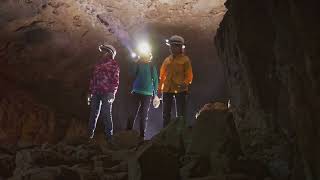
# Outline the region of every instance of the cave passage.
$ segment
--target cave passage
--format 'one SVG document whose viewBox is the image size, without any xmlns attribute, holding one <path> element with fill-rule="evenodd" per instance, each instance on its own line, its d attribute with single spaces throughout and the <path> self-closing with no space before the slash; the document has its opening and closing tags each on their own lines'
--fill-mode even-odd
<svg viewBox="0 0 320 180">
<path fill-rule="evenodd" d="M 263 2 L 246 0 L 119 0 L 115 1 L 89 0 L 2 0 L 0 7 L 0 179 L 21 180 L 63 179 L 100 180 L 104 179 L 131 180 L 216 180 L 220 179 L 243 180 L 318 180 L 320 176 L 319 136 L 320 44 L 319 1 L 272 0 Z M 163 79 L 147 77 L 161 76 L 160 68 L 171 68 L 175 78 L 180 70 L 189 79 L 177 84 L 176 88 L 186 89 L 184 85 L 189 84 L 184 118 L 174 116 L 178 107 L 172 106 L 171 122 L 164 128 L 162 102 L 171 98 L 171 94 L 165 94 L 158 109 L 153 106 L 154 97 L 134 96 L 131 91 L 135 89 L 134 80 L 138 76 L 145 82 L 156 84 Z M 98 104 L 99 98 L 110 104 L 113 99 L 112 108 L 113 135 L 111 140 L 105 138 L 104 121 L 108 115 L 108 109 L 101 113 L 93 139 L 88 132 L 90 111 L 87 100 L 90 93 L 94 75 L 104 68 L 106 63 L 114 72 L 112 83 L 108 83 L 112 91 L 117 90 L 114 98 L 111 93 L 91 99 L 91 103 Z M 144 140 L 141 136 L 139 121 L 134 124 L 133 130 L 128 130 L 128 121 L 133 119 L 137 108 L 136 97 L 145 102 L 151 102 Z M 165 60 L 175 48 L 181 46 L 188 58 L 179 55 L 180 63 L 167 65 Z M 143 66 L 136 62 L 138 56 L 142 59 L 151 59 L 153 67 Z M 182 108 L 183 104 L 178 98 L 177 105 Z M 119 66 L 119 85 L 116 77 Z M 116 50 L 115 61 L 111 60 Z M 140 71 L 134 68 L 139 65 Z"/>
</svg>

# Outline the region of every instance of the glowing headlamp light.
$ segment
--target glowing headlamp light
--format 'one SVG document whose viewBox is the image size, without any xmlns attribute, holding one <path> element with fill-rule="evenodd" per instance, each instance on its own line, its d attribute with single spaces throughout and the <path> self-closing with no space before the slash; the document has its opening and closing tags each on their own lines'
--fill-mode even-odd
<svg viewBox="0 0 320 180">
<path fill-rule="evenodd" d="M 138 45 L 138 53 L 142 55 L 150 55 L 151 53 L 151 48 L 149 44 L 145 42 L 144 42 Z"/>
<path fill-rule="evenodd" d="M 169 41 L 168 39 L 164 40 L 166 41 L 166 45 L 170 46 Z"/>
<path fill-rule="evenodd" d="M 139 44 L 138 43 L 137 50 L 136 52 L 132 52 L 131 55 L 131 56 L 134 60 L 135 61 L 141 60 L 145 61 L 149 61 L 150 62 L 152 58 L 152 54 L 150 45 L 148 43 L 144 42 L 143 42 Z"/>
</svg>

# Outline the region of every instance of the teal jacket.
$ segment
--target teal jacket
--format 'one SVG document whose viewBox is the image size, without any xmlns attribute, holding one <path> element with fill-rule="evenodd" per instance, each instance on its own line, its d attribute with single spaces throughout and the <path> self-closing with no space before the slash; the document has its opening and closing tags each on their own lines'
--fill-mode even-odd
<svg viewBox="0 0 320 180">
<path fill-rule="evenodd" d="M 144 95 L 148 95 L 152 96 L 153 95 L 157 95 L 158 85 L 158 76 L 157 69 L 154 65 L 148 64 L 146 64 L 134 63 L 132 67 L 132 73 L 134 77 L 134 80 L 132 92 L 137 93 Z"/>
</svg>

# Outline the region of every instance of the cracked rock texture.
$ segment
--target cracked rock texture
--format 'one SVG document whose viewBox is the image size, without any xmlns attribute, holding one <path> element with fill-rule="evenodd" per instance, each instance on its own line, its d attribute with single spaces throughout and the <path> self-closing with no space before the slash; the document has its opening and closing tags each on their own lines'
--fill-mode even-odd
<svg viewBox="0 0 320 180">
<path fill-rule="evenodd" d="M 228 10 L 220 26 L 215 40 L 219 55 L 223 61 L 229 86 L 232 93 L 232 103 L 237 125 L 242 133 L 242 141 L 250 137 L 251 147 L 262 148 L 266 155 L 271 152 L 282 152 L 290 157 L 291 161 L 286 166 L 283 160 L 271 163 L 273 168 L 281 171 L 283 179 L 319 179 L 320 166 L 319 145 L 319 107 L 319 95 L 320 81 L 319 77 L 320 60 L 320 24 L 318 19 L 320 15 L 318 10 L 319 2 L 315 0 L 303 1 L 286 0 L 280 1 L 245 1 L 228 0 L 226 4 Z M 289 151 L 283 151 L 280 146 L 286 144 L 290 145 Z M 272 139 L 274 146 L 262 146 Z M 285 139 L 275 138 L 280 134 Z M 292 168 L 291 173 L 287 173 L 287 168 Z"/>
</svg>

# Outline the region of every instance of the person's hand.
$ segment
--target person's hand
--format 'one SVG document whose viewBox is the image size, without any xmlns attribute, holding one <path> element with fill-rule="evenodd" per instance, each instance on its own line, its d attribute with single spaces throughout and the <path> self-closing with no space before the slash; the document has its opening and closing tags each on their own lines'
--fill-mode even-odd
<svg viewBox="0 0 320 180">
<path fill-rule="evenodd" d="M 113 93 L 109 93 L 108 92 L 107 99 L 109 103 L 113 103 L 115 99 L 115 94 Z"/>
<path fill-rule="evenodd" d="M 154 108 L 158 108 L 160 105 L 160 101 L 161 99 L 156 95 L 153 100 L 153 104 Z"/>
<path fill-rule="evenodd" d="M 90 105 L 91 104 L 92 94 L 88 94 L 87 97 L 87 104 Z"/>
<path fill-rule="evenodd" d="M 146 54 L 148 55 L 143 55 L 139 56 L 139 62 L 142 63 L 150 63 L 152 60 L 152 54 Z"/>
<path fill-rule="evenodd" d="M 188 87 L 188 83 L 187 85 L 184 81 L 183 83 L 178 85 L 178 88 L 182 90 L 186 89 Z"/>
</svg>

